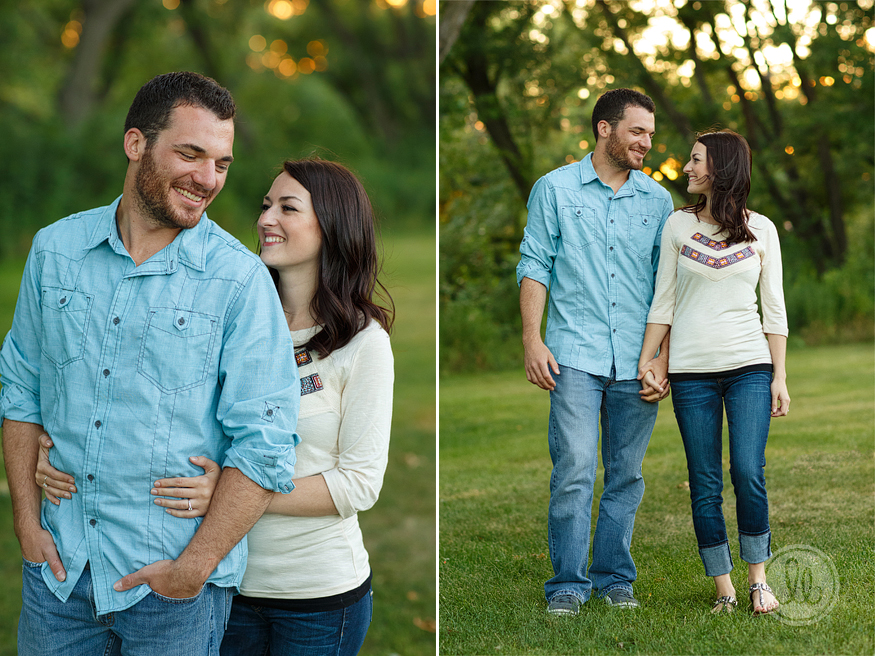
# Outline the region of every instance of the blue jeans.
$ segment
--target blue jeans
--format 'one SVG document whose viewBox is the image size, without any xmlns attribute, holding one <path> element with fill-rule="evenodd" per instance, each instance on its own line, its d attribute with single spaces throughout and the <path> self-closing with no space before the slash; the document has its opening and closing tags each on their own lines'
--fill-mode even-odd
<svg viewBox="0 0 875 656">
<path fill-rule="evenodd" d="M 713 379 L 672 382 L 673 405 L 686 452 L 693 520 L 700 555 L 707 575 L 712 577 L 729 573 L 733 568 L 723 513 L 722 421 L 725 408 L 729 431 L 730 474 L 737 501 L 736 509 L 741 559 L 749 563 L 761 563 L 771 557 L 768 506 L 765 483 L 765 450 L 770 422 L 771 394 L 771 374 L 762 370 L 740 375 Z"/>
<path fill-rule="evenodd" d="M 221 648 L 221 656 L 356 656 L 363 643 L 372 618 L 372 592 L 368 591 L 360 600 L 345 608 L 330 611 L 307 613 L 252 605 L 235 601 Z"/>
<path fill-rule="evenodd" d="M 548 516 L 549 550 L 555 576 L 545 583 L 545 595 L 548 600 L 558 594 L 571 594 L 586 603 L 594 586 L 602 596 L 613 589 L 623 587 L 631 592 L 637 573 L 630 551 L 635 515 L 644 493 L 644 483 L 641 466 L 656 418 L 658 406 L 641 400 L 638 393 L 642 387 L 637 380 L 618 381 L 611 377 L 596 376 L 560 365 L 561 374 L 555 377 L 557 387 L 550 393 L 551 403 L 548 437 L 553 465 Z M 591 525 L 591 514 L 598 459 L 599 423 L 601 419 L 602 458 L 605 474 L 592 550 L 592 562 L 587 571 Z"/>
<path fill-rule="evenodd" d="M 207 583 L 196 597 L 181 599 L 168 598 L 153 592 L 130 608 L 117 612 L 96 616 L 92 590 L 90 569 L 86 567 L 65 604 L 49 591 L 42 578 L 40 564 L 25 561 L 23 569 L 23 604 L 19 622 L 18 641 L 18 656 L 93 656 L 97 654 L 104 656 L 155 656 L 188 656 L 199 655 L 218 656 L 220 643 L 231 605 L 232 590 Z"/>
</svg>

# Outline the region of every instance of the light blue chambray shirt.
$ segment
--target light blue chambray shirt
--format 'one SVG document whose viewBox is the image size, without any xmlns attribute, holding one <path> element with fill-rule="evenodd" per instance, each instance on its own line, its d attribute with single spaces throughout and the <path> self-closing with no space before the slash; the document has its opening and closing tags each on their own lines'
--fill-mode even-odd
<svg viewBox="0 0 875 656">
<path fill-rule="evenodd" d="M 653 297 L 662 227 L 673 208 L 670 194 L 644 173 L 631 169 L 628 181 L 616 193 L 599 179 L 592 165 L 592 154 L 580 161 L 557 169 L 540 178 L 532 189 L 528 203 L 528 219 L 520 249 L 521 260 L 517 267 L 517 282 L 527 277 L 543 284 L 549 289 L 548 313 L 545 343 L 559 364 L 599 376 L 610 376 L 614 367 L 617 381 L 635 379 L 649 308 Z"/>
<path fill-rule="evenodd" d="M 98 615 L 128 608 L 151 592 L 145 584 L 125 592 L 114 592 L 112 583 L 152 562 L 179 557 L 202 521 L 172 517 L 153 502 L 150 492 L 155 479 L 203 474 L 187 458 L 198 454 L 237 469 L 265 489 L 284 492 L 292 490 L 300 388 L 291 339 L 273 283 L 261 260 L 204 215 L 196 227 L 181 232 L 170 244 L 136 268 L 119 237 L 115 217 L 120 198 L 108 206 L 72 215 L 38 232 L 26 264 L 13 323 L 0 352 L 0 374 L 3 384 L 0 413 L 11 420 L 42 424 L 54 442 L 52 465 L 75 476 L 78 492 L 58 506 L 43 501 L 41 523 L 52 535 L 69 576 L 60 584 L 45 564 L 42 579 L 62 602 L 67 598 L 89 562 Z M 244 538 L 222 561 L 207 581 L 223 587 L 238 587 L 245 567 L 247 548 Z"/>
</svg>

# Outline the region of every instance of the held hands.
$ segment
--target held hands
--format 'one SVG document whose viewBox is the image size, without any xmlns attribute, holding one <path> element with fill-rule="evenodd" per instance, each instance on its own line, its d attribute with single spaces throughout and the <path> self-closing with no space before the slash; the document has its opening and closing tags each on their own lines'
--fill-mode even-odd
<svg viewBox="0 0 875 656">
<path fill-rule="evenodd" d="M 558 376 L 560 372 L 558 364 L 550 351 L 541 340 L 537 340 L 533 343 L 524 343 L 525 351 L 525 367 L 527 380 L 545 390 L 552 391 L 556 385 L 550 370 Z"/>
<path fill-rule="evenodd" d="M 636 378 L 641 381 L 642 389 L 639 393 L 642 400 L 651 403 L 658 402 L 667 397 L 670 391 L 670 386 L 667 376 L 667 363 L 661 358 L 654 358 L 642 364 L 639 365 L 639 374 Z"/>
</svg>

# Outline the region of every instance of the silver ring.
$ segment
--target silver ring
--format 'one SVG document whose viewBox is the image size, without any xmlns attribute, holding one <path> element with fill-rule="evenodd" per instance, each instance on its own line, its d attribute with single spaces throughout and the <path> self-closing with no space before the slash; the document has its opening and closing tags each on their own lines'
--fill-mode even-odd
<svg viewBox="0 0 875 656">
<path fill-rule="evenodd" d="M 188 502 L 188 510 L 191 511 L 193 510 L 191 503 L 191 499 L 189 497 Z"/>
<path fill-rule="evenodd" d="M 44 478 L 43 488 L 47 488 L 47 474 Z"/>
</svg>

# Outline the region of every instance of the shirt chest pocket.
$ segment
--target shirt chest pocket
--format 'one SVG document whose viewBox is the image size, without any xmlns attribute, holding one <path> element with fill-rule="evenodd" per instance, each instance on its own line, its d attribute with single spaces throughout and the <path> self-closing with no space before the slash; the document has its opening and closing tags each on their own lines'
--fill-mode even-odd
<svg viewBox="0 0 875 656">
<path fill-rule="evenodd" d="M 651 258 L 654 247 L 657 246 L 656 241 L 658 222 L 658 215 L 646 212 L 635 212 L 629 218 L 628 241 L 629 246 L 640 258 Z"/>
<path fill-rule="evenodd" d="M 210 315 L 172 308 L 150 308 L 141 342 L 137 371 L 164 392 L 178 392 L 202 385 L 207 379 L 211 370 L 211 360 L 218 323 L 218 318 Z"/>
<path fill-rule="evenodd" d="M 81 292 L 52 287 L 43 287 L 41 291 L 41 306 L 43 334 L 41 344 L 43 354 L 58 367 L 63 367 L 82 358 L 84 354 L 89 320 L 92 306 L 93 295 Z"/>
<path fill-rule="evenodd" d="M 565 245 L 576 248 L 583 248 L 594 242 L 597 236 L 596 213 L 594 208 L 583 206 L 565 206 L 560 208 L 559 214 L 560 238 Z"/>
</svg>

